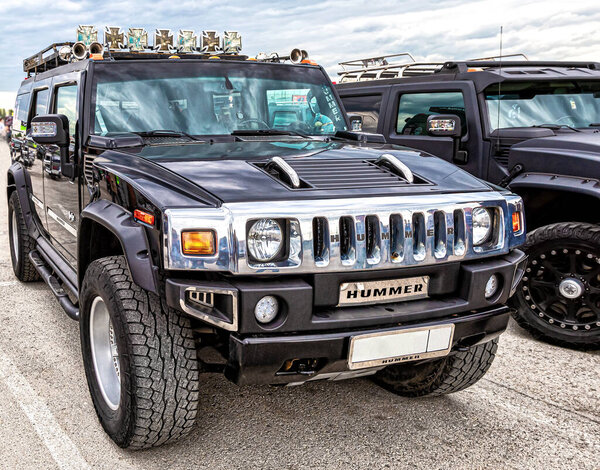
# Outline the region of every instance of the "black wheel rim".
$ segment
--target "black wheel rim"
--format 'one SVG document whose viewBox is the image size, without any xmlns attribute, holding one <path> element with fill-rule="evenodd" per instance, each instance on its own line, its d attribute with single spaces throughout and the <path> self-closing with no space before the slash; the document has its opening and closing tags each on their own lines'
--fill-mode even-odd
<svg viewBox="0 0 600 470">
<path fill-rule="evenodd" d="M 555 243 L 547 243 L 538 248 L 534 247 L 529 254 L 529 263 L 521 286 L 523 298 L 531 310 L 541 319 L 559 329 L 592 333 L 600 328 L 600 257 L 597 248 L 574 243 L 570 244 L 563 241 Z"/>
</svg>

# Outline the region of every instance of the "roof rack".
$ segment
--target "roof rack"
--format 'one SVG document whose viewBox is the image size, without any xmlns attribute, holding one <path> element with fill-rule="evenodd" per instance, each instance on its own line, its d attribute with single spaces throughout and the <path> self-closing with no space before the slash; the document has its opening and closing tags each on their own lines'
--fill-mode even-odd
<svg viewBox="0 0 600 470">
<path fill-rule="evenodd" d="M 480 67 L 485 63 L 491 62 L 497 66 L 502 63 L 504 65 L 503 59 L 520 57 L 528 61 L 527 55 L 521 53 L 472 59 L 467 61 L 445 62 L 417 62 L 409 52 L 390 55 L 349 61 L 338 63 L 344 70 L 339 72 L 340 78 L 340 83 L 356 81 L 362 81 L 428 75 L 454 68 L 460 63 L 477 64 L 470 67 Z M 388 59 L 399 57 L 409 58 L 408 61 L 393 62 L 389 63 Z"/>
<path fill-rule="evenodd" d="M 72 42 L 65 42 L 61 43 L 54 43 L 37 53 L 27 58 L 23 62 L 23 71 L 27 72 L 29 77 L 32 73 L 41 73 L 67 63 L 69 63 L 60 57 L 59 52 L 61 48 L 66 46 L 70 48 L 75 44 Z"/>
</svg>

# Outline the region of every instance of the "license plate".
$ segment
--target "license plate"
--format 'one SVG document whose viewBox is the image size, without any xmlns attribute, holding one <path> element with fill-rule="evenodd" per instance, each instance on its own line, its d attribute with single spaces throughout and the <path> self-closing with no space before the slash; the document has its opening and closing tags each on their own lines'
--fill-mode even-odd
<svg viewBox="0 0 600 470">
<path fill-rule="evenodd" d="M 338 306 L 359 305 L 364 305 L 395 302 L 424 298 L 428 297 L 429 276 L 421 276 L 417 277 L 391 280 L 355 282 L 342 283 L 340 286 Z"/>
<path fill-rule="evenodd" d="M 394 364 L 430 358 L 446 356 L 451 350 L 454 330 L 454 324 L 406 329 L 389 332 L 375 333 L 355 336 L 351 338 L 350 343 L 348 365 L 350 369 L 357 369 Z"/>
</svg>

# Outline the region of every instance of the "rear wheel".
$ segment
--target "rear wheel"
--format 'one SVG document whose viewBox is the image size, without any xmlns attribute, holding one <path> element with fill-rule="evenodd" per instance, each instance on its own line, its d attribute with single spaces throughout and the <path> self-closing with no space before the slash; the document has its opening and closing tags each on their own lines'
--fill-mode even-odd
<svg viewBox="0 0 600 470">
<path fill-rule="evenodd" d="M 81 307 L 80 330 L 84 365 L 91 396 L 101 424 L 110 437 L 121 447 L 138 449 L 162 445 L 188 434 L 195 422 L 198 404 L 198 365 L 195 342 L 189 319 L 173 309 L 162 306 L 159 298 L 133 283 L 124 256 L 96 259 L 87 269 L 81 292 Z"/>
<path fill-rule="evenodd" d="M 40 280 L 40 276 L 29 258 L 29 253 L 35 249 L 35 241 L 29 234 L 23 215 L 17 191 L 13 191 L 9 199 L 8 215 L 9 221 L 9 239 L 12 265 L 15 275 L 20 281 L 27 282 Z"/>
<path fill-rule="evenodd" d="M 466 351 L 461 351 L 443 358 L 424 362 L 400 364 L 386 367 L 375 375 L 375 381 L 380 385 L 390 391 L 399 395 L 411 397 L 430 396 L 437 396 L 451 393 L 466 389 L 482 378 L 488 370 L 494 360 L 497 349 L 498 338 L 486 343 L 468 348 Z"/>
<path fill-rule="evenodd" d="M 529 257 L 529 263 L 522 281 L 511 301 L 517 312 L 513 315 L 519 325 L 530 331 L 534 336 L 549 342 L 565 346 L 581 348 L 600 348 L 600 226 L 574 222 L 554 224 L 539 228 L 529 233 L 525 249 Z"/>
</svg>

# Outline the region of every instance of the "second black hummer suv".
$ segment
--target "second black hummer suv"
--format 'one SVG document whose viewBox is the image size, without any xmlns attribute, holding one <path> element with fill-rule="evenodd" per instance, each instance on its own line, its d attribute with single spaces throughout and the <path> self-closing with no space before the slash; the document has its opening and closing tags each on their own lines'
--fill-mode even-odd
<svg viewBox="0 0 600 470">
<path fill-rule="evenodd" d="M 504 305 L 524 273 L 525 255 L 516 248 L 526 241 L 521 198 L 483 182 L 447 162 L 415 150 L 364 141 L 367 136 L 347 131 L 349 123 L 330 80 L 320 66 L 251 61 L 242 56 L 131 54 L 117 52 L 64 64 L 52 49 L 40 60 L 32 60 L 36 72 L 19 89 L 13 137 L 13 163 L 8 173 L 9 229 L 14 274 L 22 281 L 44 280 L 69 316 L 79 321 L 83 359 L 92 400 L 105 431 L 121 447 L 141 448 L 166 443 L 189 432 L 197 416 L 201 371 L 219 370 L 237 384 L 297 384 L 311 380 L 348 378 L 368 375 L 393 392 L 409 396 L 434 395 L 462 390 L 480 379 L 492 364 L 499 335 L 506 329 L 510 309 Z M 222 353 L 222 361 L 209 361 L 208 349 Z"/>
<path fill-rule="evenodd" d="M 389 60 L 379 58 L 342 63 L 346 68 L 337 87 L 346 110 L 362 119 L 363 130 L 383 134 L 387 142 L 417 148 L 437 155 L 478 177 L 511 190 L 523 197 L 529 231 L 525 250 L 529 257 L 529 267 L 512 301 L 517 322 L 540 338 L 563 345 L 587 348 L 600 348 L 600 63 L 580 62 L 545 62 L 493 60 L 431 64 L 404 62 L 401 54 Z M 429 123 L 441 116 L 458 122 L 456 135 L 447 136 L 430 129 Z"/>
</svg>

